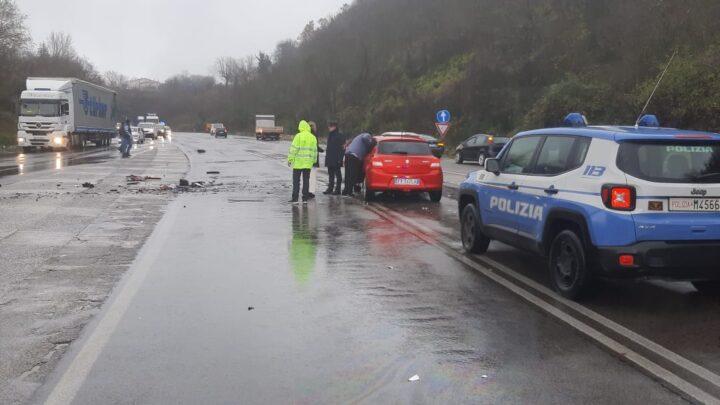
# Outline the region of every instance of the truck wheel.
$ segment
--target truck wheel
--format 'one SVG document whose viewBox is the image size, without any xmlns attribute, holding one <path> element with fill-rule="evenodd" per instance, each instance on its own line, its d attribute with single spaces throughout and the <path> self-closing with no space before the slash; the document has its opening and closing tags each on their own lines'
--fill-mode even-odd
<svg viewBox="0 0 720 405">
<path fill-rule="evenodd" d="M 720 281 L 714 280 L 708 280 L 704 281 L 696 281 L 692 282 L 693 285 L 700 293 L 713 296 L 717 296 L 720 295 Z"/>
<path fill-rule="evenodd" d="M 587 258 L 584 246 L 579 236 L 573 230 L 564 230 L 555 237 L 550 248 L 549 263 L 550 280 L 555 290 L 564 297 L 570 299 L 577 299 L 585 291 L 591 280 L 591 276 L 586 259 Z"/>
<path fill-rule="evenodd" d="M 463 209 L 461 219 L 461 238 L 464 250 L 469 253 L 480 254 L 484 254 L 487 250 L 491 240 L 481 230 L 479 213 L 474 204 L 468 204 Z"/>
<path fill-rule="evenodd" d="M 442 190 L 438 190 L 434 191 L 431 191 L 428 193 L 431 201 L 436 203 L 441 201 L 442 195 Z"/>
</svg>

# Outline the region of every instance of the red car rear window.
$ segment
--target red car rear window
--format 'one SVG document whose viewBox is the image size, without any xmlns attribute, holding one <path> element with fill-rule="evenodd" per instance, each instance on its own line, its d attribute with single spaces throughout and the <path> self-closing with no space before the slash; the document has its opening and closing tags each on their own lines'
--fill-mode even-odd
<svg viewBox="0 0 720 405">
<path fill-rule="evenodd" d="M 431 150 L 428 144 L 424 142 L 400 141 L 385 141 L 378 144 L 378 154 L 394 155 L 392 154 L 401 155 L 431 155 Z"/>
</svg>

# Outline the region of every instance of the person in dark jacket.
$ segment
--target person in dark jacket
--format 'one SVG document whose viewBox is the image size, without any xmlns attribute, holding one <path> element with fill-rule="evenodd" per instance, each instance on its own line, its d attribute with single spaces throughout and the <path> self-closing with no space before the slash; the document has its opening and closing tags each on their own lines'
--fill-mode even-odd
<svg viewBox="0 0 720 405">
<path fill-rule="evenodd" d="M 328 132 L 325 160 L 325 165 L 328 170 L 329 179 L 328 186 L 324 194 L 329 194 L 340 195 L 343 181 L 342 170 L 345 152 L 344 146 L 346 141 L 344 135 L 339 131 L 337 122 L 331 120 L 328 124 Z"/>
<path fill-rule="evenodd" d="M 375 145 L 376 141 L 370 133 L 362 133 L 354 138 L 347 148 L 345 155 L 345 164 L 346 168 L 345 177 L 345 187 L 342 193 L 343 195 L 352 196 L 354 191 L 354 186 L 358 183 L 361 178 L 363 167 L 363 163 L 365 158 L 370 152 Z"/>
<path fill-rule="evenodd" d="M 130 151 L 132 147 L 133 142 L 131 128 L 130 119 L 125 119 L 121 126 L 120 131 L 120 140 L 121 138 L 120 150 L 123 158 L 126 158 L 130 157 Z"/>
</svg>

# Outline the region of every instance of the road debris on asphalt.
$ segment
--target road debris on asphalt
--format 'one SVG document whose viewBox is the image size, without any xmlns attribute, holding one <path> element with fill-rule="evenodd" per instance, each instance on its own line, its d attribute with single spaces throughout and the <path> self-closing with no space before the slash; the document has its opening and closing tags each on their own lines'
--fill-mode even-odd
<svg viewBox="0 0 720 405">
<path fill-rule="evenodd" d="M 248 309 L 248 311 L 251 311 L 255 309 L 255 307 L 251 306 L 249 306 Z"/>
<path fill-rule="evenodd" d="M 202 149 L 197 149 L 197 153 L 201 154 L 206 153 L 206 150 Z"/>
<path fill-rule="evenodd" d="M 207 171 L 206 174 L 220 174 L 220 172 L 218 171 Z"/>
<path fill-rule="evenodd" d="M 85 188 L 89 188 L 91 189 L 95 187 L 95 185 L 89 182 L 86 182 L 82 184 L 82 187 Z"/>
<path fill-rule="evenodd" d="M 141 182 L 151 180 L 161 180 L 161 178 L 159 177 L 147 176 L 128 175 L 126 178 L 128 182 L 136 182 L 134 183 Z"/>
<path fill-rule="evenodd" d="M 420 379 L 420 378 L 417 374 L 415 375 L 414 375 L 408 379 L 408 381 L 413 382 L 419 381 Z"/>
</svg>

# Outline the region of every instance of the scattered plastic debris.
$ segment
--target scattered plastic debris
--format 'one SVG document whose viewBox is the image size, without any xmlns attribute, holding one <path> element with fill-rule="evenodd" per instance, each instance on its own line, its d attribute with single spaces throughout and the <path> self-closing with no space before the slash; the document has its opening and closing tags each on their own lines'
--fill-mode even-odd
<svg viewBox="0 0 720 405">
<path fill-rule="evenodd" d="M 248 309 L 248 311 L 251 311 L 255 309 L 255 307 L 251 306 L 249 306 Z"/>
<path fill-rule="evenodd" d="M 180 187 L 189 187 L 190 184 L 188 180 L 184 179 L 180 179 L 179 184 Z"/>
<path fill-rule="evenodd" d="M 95 185 L 91 183 L 87 182 L 86 182 L 82 184 L 82 187 L 85 188 L 89 188 L 91 189 L 95 187 Z"/>
<path fill-rule="evenodd" d="M 389 265 L 385 267 L 389 270 L 393 270 L 394 268 L 395 267 Z"/>
<path fill-rule="evenodd" d="M 420 378 L 417 374 L 415 375 L 414 375 L 408 379 L 408 381 L 413 382 L 419 381 L 420 379 Z"/>
<path fill-rule="evenodd" d="M 220 172 L 218 171 L 207 171 L 206 174 L 220 174 Z"/>
<path fill-rule="evenodd" d="M 132 182 L 136 183 L 151 180 L 160 180 L 162 179 L 158 177 L 146 176 L 128 175 L 130 176 L 126 176 L 126 179 L 129 183 Z"/>
<path fill-rule="evenodd" d="M 489 377 L 487 375 L 483 375 L 482 374 L 481 378 L 485 379 Z"/>
<path fill-rule="evenodd" d="M 206 150 L 202 149 L 197 149 L 197 153 L 201 154 L 206 153 Z"/>
</svg>

